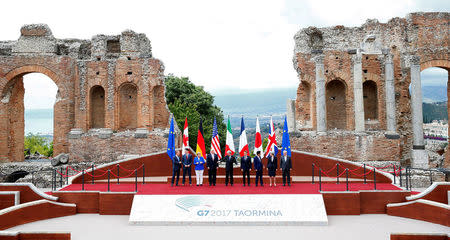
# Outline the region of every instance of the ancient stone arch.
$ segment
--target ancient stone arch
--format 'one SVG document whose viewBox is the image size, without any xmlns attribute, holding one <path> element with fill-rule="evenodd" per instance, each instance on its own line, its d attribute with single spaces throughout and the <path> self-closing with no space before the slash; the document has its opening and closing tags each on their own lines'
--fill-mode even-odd
<svg viewBox="0 0 450 240">
<path fill-rule="evenodd" d="M 422 71 L 432 67 L 436 67 L 441 68 L 447 70 L 447 78 L 448 76 L 447 84 L 447 109 L 448 119 L 450 119 L 450 102 L 448 99 L 450 99 L 450 60 L 445 60 L 440 59 L 436 60 L 432 60 L 424 62 L 421 62 L 420 66 L 420 70 Z M 447 152 L 445 152 L 445 160 L 443 166 L 444 167 L 450 167 L 450 152 L 448 146 L 447 148 Z M 450 128 L 448 128 L 448 136 L 450 136 Z"/>
<path fill-rule="evenodd" d="M 95 35 L 90 40 L 72 39 L 56 39 L 46 24 L 32 24 L 21 27 L 18 41 L 0 41 L 0 91 L 1 95 L 0 112 L 0 161 L 23 161 L 24 122 L 23 117 L 23 93 L 22 76 L 29 73 L 43 73 L 54 81 L 58 88 L 58 94 L 54 109 L 54 154 L 69 153 L 74 160 L 110 161 L 121 154 L 144 154 L 165 149 L 163 135 L 153 130 L 157 128 L 166 131 L 169 123 L 169 113 L 164 96 L 164 67 L 161 61 L 152 57 L 150 40 L 144 35 L 127 30 L 118 35 Z M 135 111 L 126 126 L 127 134 L 120 134 L 121 127 L 119 119 L 124 119 L 120 112 L 120 94 L 126 92 L 129 96 L 130 91 L 124 91 L 125 82 L 136 87 L 133 93 L 135 109 L 130 109 L 128 105 L 122 108 Z M 158 94 L 150 91 L 151 87 L 158 90 Z M 125 145 L 134 141 L 131 147 Z M 91 129 L 101 129 L 96 131 Z"/>
<path fill-rule="evenodd" d="M 119 100 L 119 129 L 135 129 L 138 125 L 138 89 L 136 85 L 131 83 L 123 83 L 119 88 L 119 92 L 118 96 Z"/>
<path fill-rule="evenodd" d="M 360 161 L 377 160 L 382 161 L 391 160 L 418 167 L 428 167 L 422 129 L 422 112 L 420 88 L 412 88 L 413 93 L 409 95 L 409 86 L 420 86 L 420 71 L 429 67 L 438 67 L 449 69 L 449 52 L 450 12 L 434 12 L 432 13 L 412 13 L 403 18 L 394 18 L 385 23 L 380 23 L 376 20 L 369 20 L 359 27 L 347 27 L 341 26 L 317 28 L 311 27 L 302 29 L 295 35 L 294 66 L 301 80 L 306 76 L 315 76 L 313 90 L 315 97 L 310 99 L 317 110 L 314 116 L 312 129 L 324 137 L 315 138 L 313 134 L 298 134 L 299 140 L 292 139 L 294 148 Z M 323 82 L 332 81 L 336 78 L 343 79 L 348 87 L 346 92 L 347 116 L 347 130 L 336 133 L 328 133 L 327 122 L 329 118 L 324 110 L 329 101 L 323 93 L 325 86 Z M 301 106 L 304 106 L 302 89 L 299 87 L 295 107 L 297 122 L 303 118 Z M 364 84 L 368 93 L 368 81 L 372 81 L 373 100 L 364 102 Z M 323 142 L 331 142 L 338 138 L 340 144 L 330 144 L 324 146 Z M 378 118 L 376 122 L 367 122 L 369 116 Z M 298 127 L 295 131 L 305 131 Z M 377 111 L 372 111 L 376 104 Z M 315 43 L 320 43 L 319 49 Z M 320 38 L 313 36 L 319 34 Z"/>
<path fill-rule="evenodd" d="M 365 120 L 368 121 L 373 120 L 377 120 L 379 116 L 378 115 L 378 89 L 377 85 L 375 81 L 369 80 L 367 80 L 363 82 L 363 86 L 364 106 Z"/>
<path fill-rule="evenodd" d="M 90 121 L 90 128 L 104 128 L 105 126 L 105 91 L 103 87 L 99 85 L 94 85 L 96 86 L 91 87 L 90 94 L 90 100 L 89 104 L 90 111 L 89 115 Z"/>
<path fill-rule="evenodd" d="M 347 87 L 344 81 L 338 78 L 330 81 L 326 84 L 326 100 L 327 122 L 327 129 L 347 129 L 347 101 L 346 97 Z"/>
</svg>

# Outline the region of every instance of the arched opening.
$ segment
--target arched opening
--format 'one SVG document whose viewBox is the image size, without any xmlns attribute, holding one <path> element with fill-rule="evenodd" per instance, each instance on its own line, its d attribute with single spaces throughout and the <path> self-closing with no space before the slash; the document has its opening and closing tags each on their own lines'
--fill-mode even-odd
<svg viewBox="0 0 450 240">
<path fill-rule="evenodd" d="M 448 102 L 449 90 L 448 86 L 449 82 L 448 68 L 440 67 L 430 67 L 421 71 L 421 79 L 423 103 L 422 105 L 423 119 L 423 127 L 424 137 L 426 142 L 425 147 L 432 146 L 434 147 L 429 149 L 430 151 L 429 155 L 430 157 L 430 167 L 434 168 L 445 167 L 445 156 L 441 155 L 447 146 L 448 142 L 449 128 L 448 130 L 449 107 Z"/>
<path fill-rule="evenodd" d="M 56 108 L 59 98 L 59 92 L 55 82 L 46 75 L 39 73 L 25 73 L 20 73 L 10 79 L 2 93 L 2 104 L 5 108 L 7 116 L 7 121 L 4 127 L 8 135 L 7 139 L 8 153 L 8 157 L 10 161 L 23 161 L 26 155 L 31 159 L 36 158 L 53 156 L 53 139 L 58 137 L 57 130 L 54 126 L 56 121 L 55 118 Z"/>
<path fill-rule="evenodd" d="M 119 89 L 119 127 L 121 130 L 126 129 L 132 129 L 137 128 L 137 112 L 138 108 L 137 97 L 137 88 L 134 84 L 130 83 L 123 83 Z"/>
<path fill-rule="evenodd" d="M 90 128 L 104 128 L 105 124 L 105 91 L 103 87 L 98 85 L 91 87 L 90 94 Z"/>
<path fill-rule="evenodd" d="M 363 82 L 363 92 L 364 110 L 365 120 L 377 120 L 378 118 L 378 95 L 377 86 L 375 82 L 370 80 Z"/>
<path fill-rule="evenodd" d="M 326 100 L 327 122 L 327 128 L 331 130 L 334 129 L 346 129 L 347 125 L 346 102 L 346 86 L 343 81 L 335 79 L 329 82 L 326 86 Z"/>
<path fill-rule="evenodd" d="M 304 81 L 302 81 L 299 87 L 299 106 L 298 112 L 299 110 L 298 118 L 296 118 L 300 120 L 300 124 L 304 127 L 310 127 L 312 126 L 311 119 L 311 108 L 312 110 L 311 103 L 312 105 L 311 98 L 311 89 L 310 84 Z"/>
</svg>

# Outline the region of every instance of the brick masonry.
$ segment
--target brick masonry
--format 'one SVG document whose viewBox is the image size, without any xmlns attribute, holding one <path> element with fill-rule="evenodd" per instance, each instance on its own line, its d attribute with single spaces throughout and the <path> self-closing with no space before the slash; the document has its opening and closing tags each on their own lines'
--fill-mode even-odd
<svg viewBox="0 0 450 240">
<path fill-rule="evenodd" d="M 431 67 L 438 67 L 449 70 L 450 62 L 448 45 L 449 41 L 448 37 L 450 16 L 448 12 L 436 13 L 412 13 L 403 18 L 394 18 L 385 23 L 381 23 L 374 19 L 367 20 L 361 27 L 350 27 L 338 26 L 319 28 L 311 27 L 302 29 L 294 36 L 295 46 L 293 61 L 300 81 L 295 104 L 296 136 L 292 137 L 293 148 L 357 161 L 374 160 L 399 160 L 406 164 L 410 163 L 413 136 L 412 131 L 411 97 L 409 91 L 411 81 L 410 70 L 410 60 L 415 56 L 419 57 L 421 70 Z M 316 117 L 315 70 L 315 60 L 319 57 L 323 57 L 326 93 L 327 125 L 328 130 L 324 136 L 312 136 L 303 132 L 316 131 L 317 121 Z M 396 132 L 400 139 L 389 139 L 383 136 L 387 132 L 386 89 L 385 67 L 388 59 L 392 59 L 394 68 Z M 365 117 L 365 134 L 355 133 L 354 84 L 354 66 L 357 54 L 361 54 L 362 74 Z M 450 167 L 449 155 L 447 152 L 444 167 Z"/>
<path fill-rule="evenodd" d="M 101 153 L 107 154 L 103 158 L 110 157 L 109 151 L 132 153 L 138 154 L 164 150 L 165 146 L 160 142 L 164 139 L 155 132 L 167 131 L 169 123 L 169 114 L 164 95 L 164 66 L 161 61 L 152 57 L 151 44 L 146 35 L 127 30 L 118 35 L 95 35 L 90 40 L 70 39 L 56 39 L 46 24 L 31 24 L 22 27 L 20 38 L 16 41 L 0 41 L 0 162 L 24 161 L 24 100 L 23 75 L 30 73 L 43 73 L 53 80 L 58 88 L 57 100 L 54 106 L 54 155 L 70 152 L 75 159 L 96 161 L 95 156 Z M 99 129 L 105 128 L 111 131 L 134 131 L 138 129 L 146 133 L 138 139 L 131 134 L 100 141 L 90 137 L 89 130 L 94 128 Z M 71 129 L 77 129 L 79 139 L 69 138 Z M 82 145 L 80 138 L 86 140 Z M 93 150 L 90 154 L 86 149 Z"/>
</svg>

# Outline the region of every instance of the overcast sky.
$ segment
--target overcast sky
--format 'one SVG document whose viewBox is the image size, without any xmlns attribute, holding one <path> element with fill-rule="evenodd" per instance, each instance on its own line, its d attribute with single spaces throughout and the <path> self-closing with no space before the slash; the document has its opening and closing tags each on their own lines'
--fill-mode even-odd
<svg viewBox="0 0 450 240">
<path fill-rule="evenodd" d="M 309 26 L 326 26 L 335 25 L 358 26 L 362 24 L 369 18 L 378 18 L 382 23 L 394 17 L 404 17 L 407 13 L 417 11 L 450 11 L 450 1 L 425 0 L 421 1 L 407 0 L 380 0 L 374 1 L 346 0 L 284 0 L 259 0 L 195 1 L 189 0 L 171 1 L 167 0 L 155 1 L 62 1 L 53 1 L 37 0 L 27 2 L 14 0 L 2 2 L 0 40 L 18 40 L 20 26 L 29 23 L 47 23 L 56 38 L 80 38 L 89 39 L 96 34 L 120 34 L 125 28 L 146 34 L 152 42 L 153 55 L 163 61 L 166 67 L 165 74 L 172 73 L 179 76 L 188 76 L 196 84 L 201 85 L 214 94 L 219 94 L 224 91 L 234 91 L 240 88 L 250 88 L 297 87 L 298 79 L 293 68 L 292 59 L 294 45 L 293 36 L 301 28 Z M 27 91 L 26 108 L 48 107 L 38 97 L 34 98 L 34 94 L 41 96 L 56 92 L 55 87 L 50 81 L 44 81 L 37 74 L 26 76 L 26 88 L 31 89 L 29 83 L 39 81 L 32 89 Z"/>
</svg>

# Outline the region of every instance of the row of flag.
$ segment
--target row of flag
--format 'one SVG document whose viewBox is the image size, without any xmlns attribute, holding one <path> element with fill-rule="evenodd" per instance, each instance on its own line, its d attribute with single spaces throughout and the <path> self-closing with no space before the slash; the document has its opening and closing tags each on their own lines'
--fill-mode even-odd
<svg viewBox="0 0 450 240">
<path fill-rule="evenodd" d="M 278 152 L 278 146 L 273 121 L 271 116 L 269 132 L 268 143 L 264 152 L 264 157 L 267 157 L 272 151 L 276 156 Z M 244 157 L 244 152 L 250 153 L 246 133 L 244 120 L 242 116 L 241 121 L 241 127 L 239 139 L 239 155 Z M 214 119 L 211 143 L 211 150 L 212 148 L 221 160 L 222 156 L 216 120 Z M 202 157 L 206 157 L 205 141 L 203 131 L 202 120 L 200 120 L 197 139 L 196 153 L 201 153 Z M 175 156 L 175 143 L 174 120 L 172 116 L 170 127 L 167 152 L 167 153 L 171 159 Z M 235 149 L 230 121 L 228 116 L 226 138 L 225 154 L 230 150 L 233 156 L 235 153 Z M 288 129 L 287 120 L 285 116 L 282 141 L 282 151 L 286 150 L 288 156 L 291 156 L 291 150 Z M 262 141 L 262 137 L 260 127 L 259 120 L 257 117 L 256 122 L 255 144 L 253 151 L 255 155 L 259 151 L 263 152 Z M 186 117 L 183 131 L 182 146 L 182 153 L 184 154 L 188 146 L 189 148 L 189 143 L 188 122 Z"/>
</svg>

